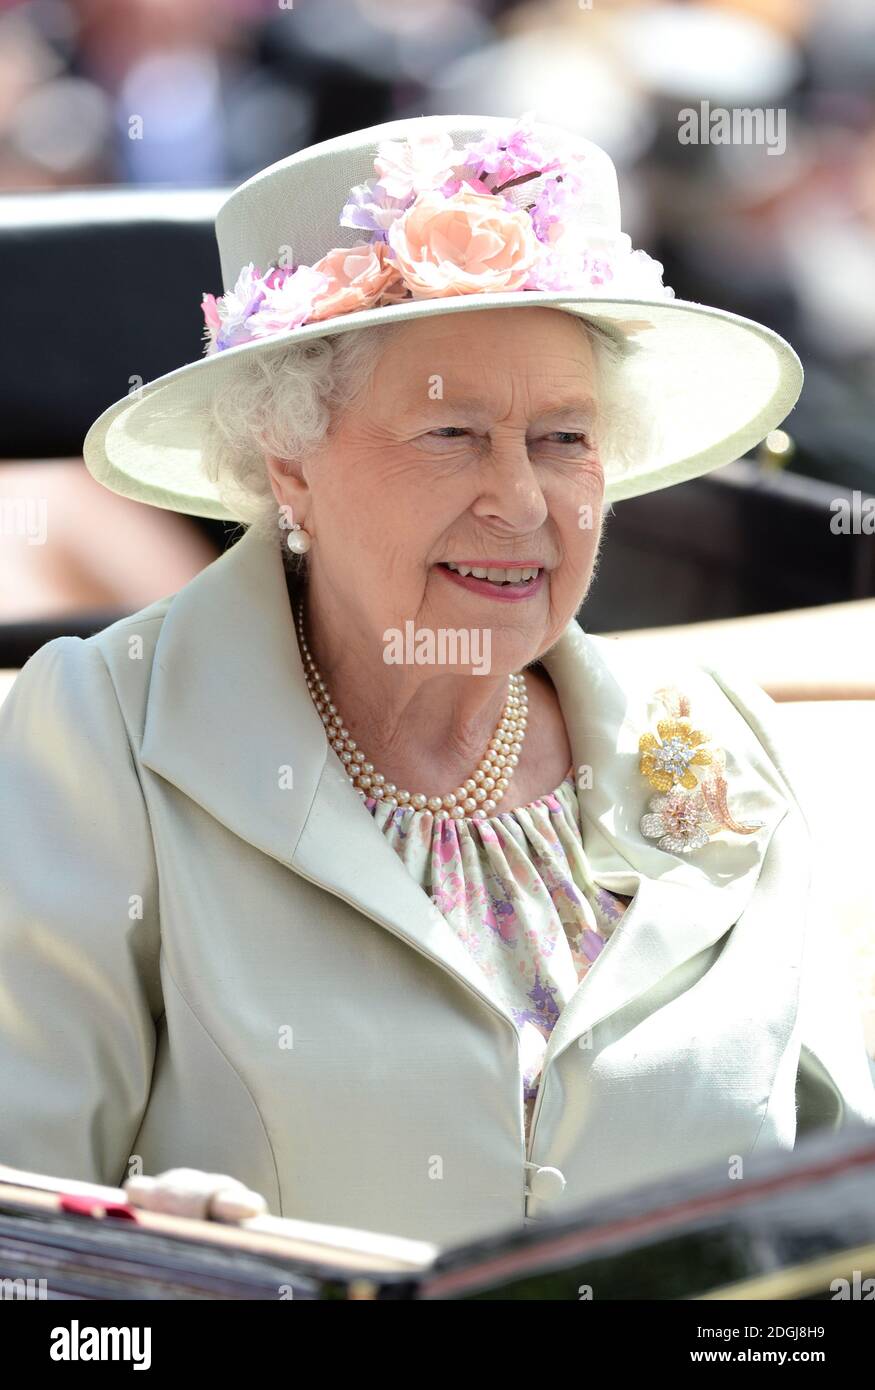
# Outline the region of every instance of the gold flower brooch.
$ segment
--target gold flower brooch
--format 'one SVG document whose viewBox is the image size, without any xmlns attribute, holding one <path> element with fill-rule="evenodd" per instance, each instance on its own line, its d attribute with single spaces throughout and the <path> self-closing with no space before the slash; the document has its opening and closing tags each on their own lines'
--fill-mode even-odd
<svg viewBox="0 0 875 1390">
<path fill-rule="evenodd" d="M 688 698 L 672 687 L 655 692 L 668 711 L 668 717 L 658 722 L 656 735 L 651 732 L 642 735 L 639 742 L 639 770 L 659 794 L 650 801 L 649 812 L 641 818 L 640 829 L 645 838 L 658 840 L 658 848 L 671 852 L 687 854 L 709 843 L 716 833 L 724 829 L 747 835 L 762 829 L 762 822 L 746 825 L 738 823 L 729 812 L 724 751 L 712 745 L 708 735 L 692 726 Z M 706 768 L 699 780 L 695 768 Z"/>
</svg>

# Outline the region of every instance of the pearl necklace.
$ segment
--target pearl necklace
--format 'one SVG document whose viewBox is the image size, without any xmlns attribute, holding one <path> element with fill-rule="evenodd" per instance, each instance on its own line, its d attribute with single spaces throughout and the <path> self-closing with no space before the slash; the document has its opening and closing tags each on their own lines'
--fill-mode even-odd
<svg viewBox="0 0 875 1390">
<path fill-rule="evenodd" d="M 475 817 L 483 818 L 492 814 L 506 791 L 513 770 L 518 764 L 527 722 L 527 695 L 525 679 L 522 674 L 510 674 L 507 700 L 486 753 L 472 777 L 447 795 L 430 797 L 398 788 L 374 768 L 351 736 L 317 668 L 306 640 L 303 619 L 304 600 L 302 596 L 297 609 L 297 631 L 305 668 L 305 679 L 331 745 L 347 769 L 349 779 L 362 799 L 372 795 L 395 805 L 433 812 L 436 819 Z"/>
</svg>

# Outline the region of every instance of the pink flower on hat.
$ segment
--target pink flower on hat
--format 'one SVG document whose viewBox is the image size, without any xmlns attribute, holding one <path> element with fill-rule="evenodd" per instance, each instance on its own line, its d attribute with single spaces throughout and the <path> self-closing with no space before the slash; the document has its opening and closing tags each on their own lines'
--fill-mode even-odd
<svg viewBox="0 0 875 1390">
<path fill-rule="evenodd" d="M 327 279 L 327 288 L 315 298 L 310 316 L 312 322 L 357 310 L 369 308 L 387 297 L 391 299 L 393 290 L 401 290 L 401 297 L 406 294 L 398 267 L 388 256 L 388 249 L 385 243 L 378 242 L 371 244 L 362 244 L 349 248 L 335 248 L 313 266 L 313 270 L 322 273 Z"/>
<path fill-rule="evenodd" d="M 205 334 L 210 344 L 214 344 L 221 327 L 221 317 L 217 300 L 213 294 L 203 293 L 201 306 L 205 324 Z"/>
<path fill-rule="evenodd" d="M 529 215 L 510 210 L 491 194 L 462 189 L 450 198 L 436 192 L 420 194 L 408 211 L 389 228 L 388 239 L 402 276 L 414 299 L 419 299 L 475 293 L 509 291 L 522 287 L 539 251 Z"/>
</svg>

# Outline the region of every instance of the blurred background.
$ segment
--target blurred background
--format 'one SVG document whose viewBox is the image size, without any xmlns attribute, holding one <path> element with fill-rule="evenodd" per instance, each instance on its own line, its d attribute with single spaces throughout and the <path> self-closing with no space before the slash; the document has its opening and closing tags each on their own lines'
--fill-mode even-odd
<svg viewBox="0 0 875 1390">
<path fill-rule="evenodd" d="M 580 132 L 608 149 L 618 169 L 625 231 L 660 262 L 678 297 L 713 304 L 768 324 L 795 345 L 807 373 L 802 398 L 786 422 L 757 449 L 705 478 L 619 504 L 610 512 L 600 568 L 579 619 L 589 630 L 736 665 L 782 704 L 785 731 L 795 739 L 813 827 L 836 866 L 868 863 L 871 823 L 868 759 L 875 729 L 875 147 L 875 0 L 397 0 L 0 0 L 0 264 L 8 330 L 0 338 L 0 701 L 31 652 L 61 633 L 85 636 L 181 587 L 234 540 L 239 528 L 130 502 L 95 484 L 80 460 L 83 435 L 102 410 L 134 388 L 201 355 L 201 293 L 222 291 L 212 220 L 229 189 L 256 171 L 314 142 L 393 118 L 434 113 L 535 116 Z M 829 916 L 843 923 L 855 952 L 870 1051 L 875 1057 L 875 941 L 871 889 L 860 876 L 838 871 Z M 682 143 L 681 112 L 704 102 L 723 110 L 765 112 L 781 140 Z M 829 743 L 830 758 L 808 753 Z"/>
<path fill-rule="evenodd" d="M 805 393 L 785 426 L 748 457 L 707 480 L 620 504 L 609 518 L 610 542 L 581 620 L 594 631 L 641 631 L 805 611 L 807 641 L 831 644 L 820 674 L 842 656 L 835 688 L 854 694 L 868 675 L 848 652 L 873 626 L 875 520 L 861 504 L 875 492 L 875 21 L 874 0 L 705 0 L 643 4 L 612 0 L 215 0 L 2 0 L 0 7 L 0 253 L 8 315 L 16 329 L 0 345 L 0 667 L 13 668 L 57 631 L 87 632 L 178 588 L 225 547 L 231 528 L 128 502 L 95 485 L 77 457 L 83 434 L 100 411 L 133 387 L 201 355 L 200 292 L 222 290 L 211 222 L 227 190 L 256 171 L 310 143 L 394 117 L 442 112 L 535 115 L 587 134 L 609 151 L 619 170 L 625 230 L 659 260 L 678 297 L 714 304 L 770 324 L 793 343 L 806 365 Z M 680 143 L 679 111 L 703 101 L 730 110 L 761 107 L 785 122 L 783 143 Z M 54 521 L 51 546 L 25 533 L 35 497 Z M 799 669 L 757 668 L 766 688 L 798 689 Z M 773 628 L 743 629 L 768 663 Z M 846 503 L 850 524 L 836 532 L 835 500 Z"/>
</svg>

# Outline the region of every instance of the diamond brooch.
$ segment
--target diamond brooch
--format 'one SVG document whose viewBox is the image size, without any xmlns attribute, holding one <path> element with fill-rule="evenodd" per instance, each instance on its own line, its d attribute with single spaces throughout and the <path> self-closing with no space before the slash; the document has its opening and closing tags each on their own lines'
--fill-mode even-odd
<svg viewBox="0 0 875 1390">
<path fill-rule="evenodd" d="M 655 692 L 666 708 L 668 717 L 658 722 L 656 735 L 651 732 L 643 734 L 639 741 L 639 770 L 659 794 L 650 800 L 648 813 L 641 818 L 640 829 L 645 838 L 657 840 L 660 850 L 687 854 L 709 843 L 715 834 L 724 829 L 740 834 L 751 834 L 763 827 L 761 822 L 745 826 L 734 819 L 728 807 L 724 752 L 711 744 L 708 735 L 693 727 L 689 717 L 689 699 L 674 688 L 667 688 Z M 700 780 L 696 775 L 696 768 L 705 768 Z"/>
</svg>

